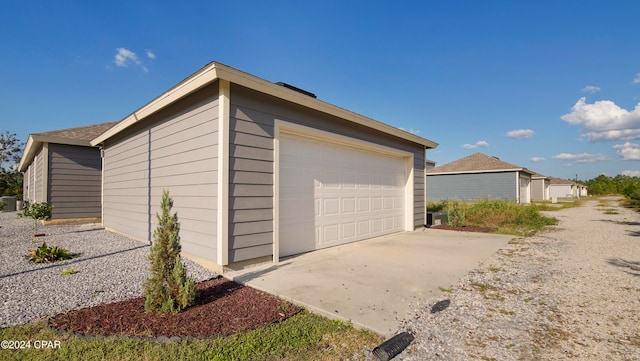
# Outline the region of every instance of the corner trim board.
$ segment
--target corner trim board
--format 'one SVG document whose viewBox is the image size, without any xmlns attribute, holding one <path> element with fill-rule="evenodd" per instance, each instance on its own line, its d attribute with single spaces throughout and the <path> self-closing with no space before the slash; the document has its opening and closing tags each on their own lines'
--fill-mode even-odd
<svg viewBox="0 0 640 361">
<path fill-rule="evenodd" d="M 228 209 L 229 201 L 229 156 L 230 152 L 229 141 L 230 113 L 230 84 L 228 80 L 219 79 L 218 129 L 217 190 L 217 254 L 216 259 L 218 264 L 222 266 L 228 265 L 229 251 L 228 253 L 229 243 L 228 235 L 229 231 L 229 213 Z"/>
</svg>

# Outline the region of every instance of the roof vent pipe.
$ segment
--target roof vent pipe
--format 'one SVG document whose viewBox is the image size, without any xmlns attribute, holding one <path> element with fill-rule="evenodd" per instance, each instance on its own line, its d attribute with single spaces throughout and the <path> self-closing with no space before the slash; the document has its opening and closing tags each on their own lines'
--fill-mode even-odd
<svg viewBox="0 0 640 361">
<path fill-rule="evenodd" d="M 282 82 L 276 82 L 275 84 L 279 85 L 294 91 L 304 94 L 313 98 L 317 98 L 315 94 L 305 90 L 299 88 L 289 84 Z"/>
</svg>

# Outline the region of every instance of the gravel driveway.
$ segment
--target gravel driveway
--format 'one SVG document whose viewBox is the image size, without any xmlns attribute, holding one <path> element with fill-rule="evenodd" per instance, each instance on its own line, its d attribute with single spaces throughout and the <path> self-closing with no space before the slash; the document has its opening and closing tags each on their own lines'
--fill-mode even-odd
<svg viewBox="0 0 640 361">
<path fill-rule="evenodd" d="M 37 242 L 33 242 L 34 223 L 32 219 L 18 218 L 15 212 L 1 212 L 0 220 L 0 327 L 4 327 L 33 321 L 39 318 L 79 308 L 141 296 L 142 292 L 142 285 L 148 274 L 148 262 L 149 245 L 102 229 L 99 224 L 43 226 L 39 225 L 37 233 L 46 233 Z M 36 248 L 41 245 L 43 240 L 50 246 L 59 246 L 79 255 L 75 259 L 49 264 L 35 264 L 27 261 L 28 250 Z M 198 281 L 210 278 L 215 274 L 188 260 L 183 259 L 189 273 Z M 64 269 L 74 269 L 78 273 L 70 275 L 62 275 Z"/>
<path fill-rule="evenodd" d="M 414 306 L 414 311 L 401 324 L 400 330 L 411 330 L 415 335 L 415 340 L 397 359 L 416 360 L 640 360 L 640 213 L 618 206 L 617 197 L 608 197 L 605 206 L 594 200 L 586 200 L 582 206 L 548 213 L 560 220 L 560 224 L 534 237 L 516 238 L 438 298 Z M 430 306 L 444 298 L 451 299 L 451 306 L 443 311 L 431 314 Z"/>
</svg>

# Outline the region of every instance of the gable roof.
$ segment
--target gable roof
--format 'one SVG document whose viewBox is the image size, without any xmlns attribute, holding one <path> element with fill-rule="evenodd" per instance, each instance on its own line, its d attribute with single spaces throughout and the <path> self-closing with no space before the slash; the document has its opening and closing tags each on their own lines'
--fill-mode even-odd
<svg viewBox="0 0 640 361">
<path fill-rule="evenodd" d="M 575 185 L 577 184 L 573 181 L 565 179 L 553 177 L 549 177 L 551 186 L 552 185 Z"/>
<path fill-rule="evenodd" d="M 52 143 L 70 145 L 74 145 L 92 147 L 90 141 L 118 123 L 119 122 L 108 122 L 96 124 L 46 132 L 30 134 L 24 149 L 19 166 L 19 171 L 24 172 L 28 166 L 33 160 L 40 147 L 44 143 Z"/>
<path fill-rule="evenodd" d="M 529 174 L 533 174 L 535 173 L 523 167 L 522 167 L 503 161 L 496 157 L 490 156 L 479 152 L 468 156 L 446 164 L 431 169 L 426 171 L 427 175 L 453 174 L 466 173 L 482 173 L 493 172 L 516 171 L 521 171 Z"/>
<path fill-rule="evenodd" d="M 550 177 L 543 175 L 539 173 L 535 173 L 532 175 L 532 179 L 540 179 L 549 180 L 550 178 Z"/>
<path fill-rule="evenodd" d="M 328 103 L 284 86 L 265 80 L 217 62 L 211 62 L 125 118 L 116 126 L 91 141 L 91 145 L 97 145 L 112 137 L 160 110 L 196 91 L 218 80 L 224 80 L 312 109 L 381 131 L 415 143 L 420 144 L 427 148 L 436 148 L 438 144 L 414 134 Z"/>
</svg>

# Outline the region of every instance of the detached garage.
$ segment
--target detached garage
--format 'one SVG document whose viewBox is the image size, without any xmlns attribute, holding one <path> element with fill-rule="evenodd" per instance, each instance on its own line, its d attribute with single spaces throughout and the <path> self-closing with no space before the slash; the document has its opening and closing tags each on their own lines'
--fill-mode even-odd
<svg viewBox="0 0 640 361">
<path fill-rule="evenodd" d="M 52 219 L 91 218 L 99 218 L 101 214 L 101 164 L 100 149 L 90 146 L 90 140 L 101 134 L 117 123 L 114 122 L 104 123 L 34 134 L 30 134 L 24 149 L 18 170 L 24 173 L 23 187 L 24 191 L 24 200 L 29 203 L 40 202 L 47 202 L 53 205 Z"/>
<path fill-rule="evenodd" d="M 145 240 L 151 240 L 163 188 L 169 190 L 181 223 L 181 239 L 183 254 L 221 273 L 224 268 L 266 261 L 277 262 L 282 257 L 420 227 L 425 223 L 425 197 L 424 176 L 425 150 L 438 146 L 434 142 L 316 99 L 313 94 L 282 83 L 273 83 L 215 62 L 209 64 L 126 118 L 113 128 L 93 140 L 92 144 L 103 148 L 103 223 L 106 228 Z"/>
</svg>

